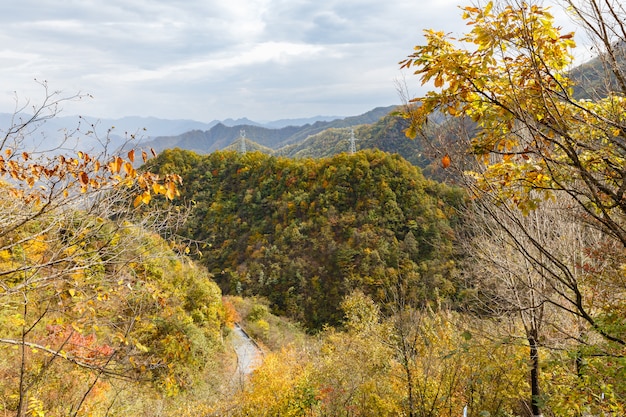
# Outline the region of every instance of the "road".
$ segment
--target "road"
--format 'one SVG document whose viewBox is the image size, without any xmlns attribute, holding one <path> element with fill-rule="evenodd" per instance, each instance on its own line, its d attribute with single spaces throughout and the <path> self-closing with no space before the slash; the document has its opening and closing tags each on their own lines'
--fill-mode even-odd
<svg viewBox="0 0 626 417">
<path fill-rule="evenodd" d="M 254 342 L 249 337 L 239 325 L 235 324 L 232 335 L 233 339 L 233 346 L 238 358 L 238 373 L 242 378 L 252 373 L 262 362 L 262 352 Z"/>
</svg>

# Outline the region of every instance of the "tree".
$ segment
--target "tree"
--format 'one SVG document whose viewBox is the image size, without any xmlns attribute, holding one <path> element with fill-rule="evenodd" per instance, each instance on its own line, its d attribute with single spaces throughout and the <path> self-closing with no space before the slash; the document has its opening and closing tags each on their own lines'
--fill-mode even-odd
<svg viewBox="0 0 626 417">
<path fill-rule="evenodd" d="M 540 378 L 540 351 L 548 352 L 551 357 L 556 350 L 569 350 L 576 355 L 576 363 L 569 371 L 582 377 L 585 372 L 581 365 L 590 355 L 606 355 L 606 345 L 587 337 L 595 330 L 579 315 L 584 310 L 596 320 L 606 315 L 606 304 L 594 294 L 606 292 L 606 283 L 601 285 L 589 271 L 605 268 L 602 262 L 592 254 L 603 246 L 601 232 L 577 220 L 576 211 L 572 209 L 572 202 L 564 199 L 546 202 L 525 216 L 513 205 L 475 203 L 466 223 L 468 234 L 459 240 L 466 245 L 469 256 L 464 269 L 469 277 L 472 287 L 478 291 L 478 297 L 472 300 L 472 311 L 495 318 L 510 317 L 514 322 L 498 337 L 515 342 L 518 338 L 526 341 L 529 351 L 531 402 L 534 415 L 539 415 L 547 399 L 540 388 L 541 381 L 549 378 Z M 603 297 L 614 307 L 623 308 L 622 302 L 607 294 Z M 605 249 L 605 255 L 613 257 L 614 253 Z M 510 331 L 520 328 L 520 335 Z"/>
<path fill-rule="evenodd" d="M 417 67 L 416 73 L 426 82 L 432 81 L 442 91 L 431 91 L 424 97 L 413 100 L 420 105 L 408 108 L 406 114 L 412 123 L 408 133 L 414 137 L 425 123 L 429 114 L 435 111 L 451 116 L 466 117 L 472 120 L 476 127 L 466 139 L 466 148 L 479 158 L 473 174 L 477 191 L 490 193 L 495 202 L 511 201 L 526 214 L 544 200 L 563 191 L 584 211 L 587 221 L 602 229 L 608 238 L 615 239 L 624 246 L 625 183 L 624 91 L 619 80 L 623 78 L 622 54 L 624 38 L 623 9 L 610 1 L 592 1 L 589 10 L 572 2 L 567 2 L 583 28 L 588 29 L 603 49 L 600 56 L 606 63 L 606 79 L 617 80 L 618 90 L 609 90 L 607 96 L 594 101 L 576 99 L 572 94 L 573 81 L 567 76 L 574 41 L 571 33 L 561 35 L 546 8 L 527 3 L 506 5 L 496 12 L 491 2 L 483 8 L 468 7 L 464 9 L 464 17 L 473 28 L 460 42 L 477 45 L 475 50 L 465 50 L 455 47 L 450 38 L 440 32 L 426 31 L 427 45 L 416 47 L 416 52 L 403 62 L 403 67 Z M 608 338 L 614 337 L 618 343 L 625 344 L 620 336 L 606 334 Z"/>
<path fill-rule="evenodd" d="M 577 21 L 595 42 L 601 64 L 595 74 L 604 89 L 592 91 L 581 74 L 571 70 L 574 33 L 561 33 L 548 9 L 536 4 L 524 2 L 488 3 L 483 7 L 465 7 L 462 14 L 472 29 L 458 40 L 433 30 L 426 31 L 426 45 L 420 46 L 401 65 L 406 68 L 415 68 L 423 83 L 433 82 L 435 89 L 406 106 L 405 116 L 410 120 L 409 136 L 434 134 L 441 155 L 448 155 L 441 165 L 466 171 L 463 179 L 480 213 L 486 214 L 489 233 L 483 233 L 480 245 L 491 239 L 501 242 L 494 254 L 480 257 L 479 267 L 497 266 L 500 283 L 496 292 L 500 307 L 514 309 L 525 324 L 533 368 L 537 368 L 537 337 L 549 307 L 576 318 L 592 333 L 581 340 L 606 361 L 611 357 L 623 357 L 626 344 L 626 330 L 613 319 L 617 311 L 623 312 L 623 251 L 626 244 L 625 224 L 626 154 L 624 81 L 625 10 L 613 0 L 593 0 L 589 2 L 565 2 Z M 565 250 L 555 245 L 565 235 L 576 230 L 580 238 L 601 235 L 582 247 L 579 241 L 569 240 Z M 557 218 L 538 207 L 550 207 L 552 200 L 562 201 L 570 207 Z M 533 397 L 533 414 L 540 415 L 540 403 Z M 607 294 L 612 307 L 605 304 L 597 293 Z M 512 250 L 513 258 L 505 258 L 507 248 Z M 452 136 L 449 127 L 461 127 Z M 586 93 L 584 98 L 575 95 L 576 91 Z"/>
<path fill-rule="evenodd" d="M 463 17 L 473 29 L 457 41 L 469 48 L 456 47 L 455 40 L 442 32 L 426 31 L 426 45 L 420 46 L 401 65 L 406 68 L 416 67 L 415 73 L 421 77 L 422 83 L 432 82 L 437 89 L 411 101 L 420 104 L 407 109 L 406 116 L 412 120 L 407 134 L 414 137 L 426 122 L 428 115 L 436 111 L 448 116 L 469 118 L 475 123 L 476 129 L 466 143 L 468 150 L 481 159 L 481 170 L 477 175 L 478 184 L 485 188 L 494 187 L 505 198 L 510 198 L 524 211 L 530 210 L 556 190 L 564 190 L 601 227 L 614 238 L 626 245 L 623 217 L 626 212 L 624 180 L 626 173 L 623 162 L 625 151 L 624 84 L 618 82 L 619 89 L 609 91 L 607 96 L 593 101 L 573 97 L 574 81 L 567 76 L 572 61 L 573 33 L 561 34 L 547 8 L 530 3 L 514 3 L 495 6 L 490 2 L 483 8 L 465 7 Z M 611 0 L 591 2 L 591 16 L 573 2 L 569 2 L 582 27 L 588 29 L 603 49 L 601 56 L 607 61 L 605 78 L 624 79 L 621 58 L 624 42 L 624 10 Z"/>
<path fill-rule="evenodd" d="M 2 387 L 10 403 L 7 407 L 22 416 L 40 409 L 51 409 L 52 401 L 44 401 L 50 393 L 41 381 L 54 374 L 66 388 L 55 387 L 71 401 L 61 406 L 71 415 L 77 415 L 91 393 L 95 395 L 104 379 L 139 380 L 146 374 L 163 375 L 160 380 L 166 390 L 171 376 L 171 387 L 185 383 L 182 373 L 174 375 L 165 372 L 165 361 L 190 360 L 182 348 L 188 335 L 182 334 L 179 346 L 172 338 L 168 352 L 157 346 L 167 337 L 175 338 L 180 335 L 175 332 L 165 335 L 141 320 L 159 316 L 158 309 L 168 306 L 171 299 L 155 280 L 164 267 L 153 265 L 154 258 L 176 265 L 165 253 L 169 248 L 152 237 L 146 230 L 156 231 L 168 215 L 167 211 L 155 211 L 147 215 L 136 210 L 138 206 L 149 203 L 152 195 L 160 194 L 171 200 L 176 196 L 180 177 L 175 174 L 160 176 L 134 169 L 135 151 L 126 152 L 123 157 L 109 151 L 107 138 L 100 140 L 102 148 L 97 157 L 79 150 L 73 155 L 62 154 L 64 143 L 70 143 L 71 131 L 53 150 L 34 147 L 32 136 L 39 125 L 57 114 L 58 106 L 66 100 L 57 92 L 49 92 L 44 82 L 45 96 L 42 104 L 33 106 L 31 115 L 24 115 L 25 107 L 17 108 L 10 125 L 4 129 L 0 138 L 0 190 L 2 211 L 0 215 L 0 346 L 18 366 L 10 371 Z M 215 313 L 203 312 L 206 320 L 216 320 Z M 161 317 L 161 324 L 170 323 L 170 318 Z M 147 152 L 142 152 L 143 161 L 147 160 Z"/>
</svg>

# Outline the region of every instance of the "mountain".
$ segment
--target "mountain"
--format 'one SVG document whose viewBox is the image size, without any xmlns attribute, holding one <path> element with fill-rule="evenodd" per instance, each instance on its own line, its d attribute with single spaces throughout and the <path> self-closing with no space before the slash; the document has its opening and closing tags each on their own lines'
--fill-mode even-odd
<svg viewBox="0 0 626 417">
<path fill-rule="evenodd" d="M 300 142 L 278 149 L 277 153 L 284 156 L 300 158 L 312 157 L 316 158 L 329 156 L 348 151 L 352 132 L 354 132 L 356 149 L 379 149 L 387 152 L 398 153 L 414 165 L 423 166 L 426 161 L 421 159 L 421 147 L 418 141 L 409 140 L 403 132 L 408 126 L 408 121 L 391 111 L 371 124 L 363 124 L 353 127 L 333 127 L 311 136 Z"/>
<path fill-rule="evenodd" d="M 87 123 L 93 124 L 103 130 L 112 128 L 118 135 L 131 134 L 136 134 L 140 137 L 151 137 L 165 135 L 174 135 L 193 130 L 209 129 L 218 123 L 216 120 L 209 123 L 205 123 L 187 119 L 182 119 L 172 120 L 153 117 L 143 117 L 131 116 L 118 119 L 106 119 L 89 116 L 82 116 L 79 118 Z M 70 126 L 77 118 L 77 116 L 66 116 L 58 118 L 61 122 Z"/>
<path fill-rule="evenodd" d="M 575 82 L 574 91 L 574 97 L 578 99 L 588 99 L 592 100 L 605 97 L 611 92 L 623 92 L 613 71 L 610 64 L 612 61 L 606 54 L 602 54 L 573 69 L 569 75 Z M 626 73 L 626 43 L 622 43 L 614 46 L 612 52 L 619 71 L 623 74 Z"/>
<path fill-rule="evenodd" d="M 24 144 L 26 149 L 32 150 L 37 149 L 46 153 L 72 150 L 79 148 L 84 150 L 101 149 L 103 143 L 108 141 L 109 149 L 117 149 L 133 136 L 133 146 L 151 141 L 158 136 L 164 143 L 156 148 L 163 149 L 175 145 L 178 135 L 183 142 L 189 141 L 190 132 L 205 132 L 220 124 L 227 127 L 231 127 L 238 137 L 241 127 L 260 127 L 268 129 L 279 129 L 289 127 L 309 125 L 319 122 L 328 122 L 341 118 L 329 116 L 320 116 L 298 119 L 284 119 L 260 123 L 247 118 L 216 120 L 206 123 L 188 119 L 162 119 L 154 117 L 146 117 L 130 116 L 117 119 L 75 115 L 69 116 L 58 115 L 42 121 L 36 125 L 37 129 L 34 133 L 32 124 L 28 134 Z M 8 113 L 0 113 L 0 135 L 4 135 L 15 123 L 28 120 L 33 116 L 25 113 L 16 114 Z M 230 142 L 226 143 L 220 142 L 220 147 L 227 146 Z"/>
<path fill-rule="evenodd" d="M 328 121 L 317 120 L 313 123 L 300 126 L 290 125 L 279 128 L 270 128 L 256 124 L 246 124 L 231 126 L 221 123 L 215 125 L 208 130 L 195 130 L 176 135 L 162 136 L 146 141 L 143 145 L 148 146 L 158 151 L 170 148 L 176 147 L 202 153 L 207 153 L 226 148 L 241 137 L 242 132 L 249 140 L 267 148 L 278 149 L 288 145 L 300 142 L 310 136 L 332 128 L 343 128 L 376 122 L 393 110 L 395 106 L 376 108 L 361 115 Z"/>
<path fill-rule="evenodd" d="M 343 119 L 339 116 L 315 116 L 309 118 L 287 119 L 282 119 L 274 121 L 268 122 L 261 124 L 265 127 L 278 129 L 283 127 L 292 126 L 302 126 L 308 124 L 313 124 L 316 122 L 334 121 L 332 120 Z"/>
</svg>

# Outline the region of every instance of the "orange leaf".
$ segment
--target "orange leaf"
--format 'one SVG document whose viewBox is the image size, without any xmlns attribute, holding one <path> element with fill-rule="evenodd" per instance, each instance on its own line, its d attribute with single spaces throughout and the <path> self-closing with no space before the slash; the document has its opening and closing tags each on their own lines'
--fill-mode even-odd
<svg viewBox="0 0 626 417">
<path fill-rule="evenodd" d="M 142 151 L 142 158 L 144 163 L 147 162 L 147 153 L 144 151 Z"/>
<path fill-rule="evenodd" d="M 133 204 L 135 208 L 142 204 L 148 204 L 151 200 L 151 195 L 150 193 L 146 191 L 135 198 Z"/>
<path fill-rule="evenodd" d="M 122 158 L 118 157 L 116 157 L 109 163 L 109 167 L 112 173 L 116 174 L 119 173 L 122 167 L 123 162 Z"/>
<path fill-rule="evenodd" d="M 135 173 L 133 172 L 135 171 L 133 168 L 131 163 L 129 162 L 125 162 L 124 165 L 124 170 L 129 176 L 133 177 Z"/>
<path fill-rule="evenodd" d="M 444 169 L 449 167 L 451 163 L 451 159 L 449 155 L 447 154 L 442 158 L 441 162 Z"/>
<path fill-rule="evenodd" d="M 82 185 L 86 185 L 89 183 L 89 179 L 88 175 L 84 172 L 81 172 L 79 175 L 79 179 Z"/>
<path fill-rule="evenodd" d="M 135 162 L 134 161 L 135 152 L 134 150 L 130 150 L 128 153 L 128 157 L 131 163 Z"/>
</svg>

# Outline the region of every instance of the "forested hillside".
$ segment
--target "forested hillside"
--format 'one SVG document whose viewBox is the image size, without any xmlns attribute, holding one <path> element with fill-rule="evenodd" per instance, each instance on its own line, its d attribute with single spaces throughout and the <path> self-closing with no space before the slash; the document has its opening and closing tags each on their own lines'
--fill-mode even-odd
<svg viewBox="0 0 626 417">
<path fill-rule="evenodd" d="M 229 368 L 228 355 L 224 348 L 223 331 L 230 317 L 222 302 L 220 290 L 205 270 L 173 250 L 159 235 L 165 223 L 179 219 L 181 214 L 164 205 L 141 212 L 139 208 L 158 194 L 169 200 L 177 195 L 178 175 L 160 176 L 134 170 L 135 151 L 123 155 L 93 155 L 80 151 L 55 157 L 29 152 L 22 131 L 31 131 L 54 115 L 61 100 L 52 92 L 29 119 L 16 118 L 5 128 L 0 146 L 0 306 L 0 415 L 21 416 L 154 415 L 154 404 L 158 403 L 162 413 L 180 412 L 180 404 L 186 403 L 189 411 L 195 408 L 197 392 L 203 392 L 202 405 L 216 394 L 215 384 L 220 382 Z"/>
<path fill-rule="evenodd" d="M 407 140 L 405 131 L 411 123 L 400 114 L 398 110 L 389 113 L 373 123 L 360 125 L 353 128 L 348 127 L 342 128 L 331 128 L 310 136 L 298 143 L 286 146 L 277 150 L 275 153 L 295 158 L 313 158 L 330 157 L 349 150 L 351 134 L 354 132 L 356 150 L 375 149 L 390 153 L 397 153 L 412 164 L 422 169 L 425 176 L 440 179 L 444 177 L 439 160 L 433 152 L 420 141 Z M 437 132 L 441 134 L 446 130 L 441 126 Z"/>
<path fill-rule="evenodd" d="M 455 189 L 424 179 L 419 170 L 399 156 L 373 150 L 319 159 L 292 159 L 255 153 L 216 152 L 207 156 L 181 150 L 167 150 L 149 164 L 148 169 L 158 173 L 177 172 L 183 177 L 182 202 L 192 204 L 192 215 L 181 231 L 186 238 L 198 243 L 199 259 L 213 274 L 225 293 L 245 295 L 263 295 L 269 299 L 275 312 L 294 318 L 312 328 L 319 328 L 325 324 L 337 324 L 341 318 L 339 306 L 344 296 L 359 288 L 384 305 L 398 287 L 407 288 L 411 299 L 424 305 L 452 300 L 456 296 L 455 267 L 452 257 L 452 223 L 454 219 L 454 205 L 460 204 L 461 193 Z"/>
</svg>

